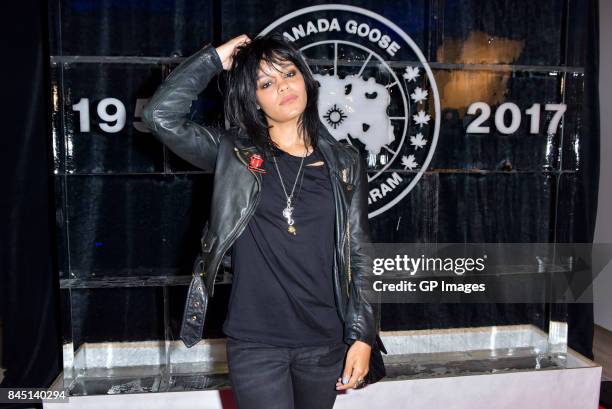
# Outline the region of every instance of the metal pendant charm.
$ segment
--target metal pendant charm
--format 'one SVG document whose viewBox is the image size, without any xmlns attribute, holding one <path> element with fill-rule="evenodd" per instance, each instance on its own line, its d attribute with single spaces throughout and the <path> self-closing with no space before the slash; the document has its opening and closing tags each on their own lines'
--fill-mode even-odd
<svg viewBox="0 0 612 409">
<path fill-rule="evenodd" d="M 283 211 L 283 217 L 285 217 L 289 226 L 288 225 L 288 229 L 289 233 L 295 234 L 296 228 L 292 225 L 294 224 L 294 220 L 292 217 L 292 213 L 294 208 L 291 205 L 291 199 L 290 196 L 287 200 L 287 205 L 285 209 Z"/>
<path fill-rule="evenodd" d="M 283 208 L 283 213 L 282 213 L 284 218 L 287 219 L 287 223 L 290 225 L 293 224 L 292 214 L 293 208 L 294 207 L 289 207 L 289 204 L 284 210 Z"/>
</svg>

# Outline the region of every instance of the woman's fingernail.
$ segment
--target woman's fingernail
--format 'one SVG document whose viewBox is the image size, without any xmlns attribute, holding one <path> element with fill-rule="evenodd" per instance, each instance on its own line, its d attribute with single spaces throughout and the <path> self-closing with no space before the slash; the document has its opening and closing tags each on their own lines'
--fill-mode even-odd
<svg viewBox="0 0 612 409">
<path fill-rule="evenodd" d="M 348 382 L 348 378 L 344 377 L 342 379 L 342 383 L 345 384 L 349 383 Z"/>
</svg>

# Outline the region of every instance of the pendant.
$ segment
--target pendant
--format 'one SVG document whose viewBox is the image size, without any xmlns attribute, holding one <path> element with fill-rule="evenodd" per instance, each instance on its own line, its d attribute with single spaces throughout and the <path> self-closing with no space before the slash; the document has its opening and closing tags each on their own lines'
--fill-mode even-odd
<svg viewBox="0 0 612 409">
<path fill-rule="evenodd" d="M 294 226 L 293 227 L 294 221 L 292 217 L 292 212 L 294 208 L 291 205 L 291 200 L 289 197 L 287 200 L 287 205 L 286 207 L 283 211 L 283 217 L 286 218 L 288 225 L 288 232 L 295 235 L 296 230 Z"/>
</svg>

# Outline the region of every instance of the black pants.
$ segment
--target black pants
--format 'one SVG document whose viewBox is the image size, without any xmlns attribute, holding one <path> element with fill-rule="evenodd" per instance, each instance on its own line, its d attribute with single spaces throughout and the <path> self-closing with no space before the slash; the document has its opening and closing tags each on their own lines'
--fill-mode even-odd
<svg viewBox="0 0 612 409">
<path fill-rule="evenodd" d="M 348 345 L 341 341 L 331 345 L 300 347 L 281 347 L 261 343 L 239 340 L 228 336 L 227 341 L 227 357 L 230 380 L 238 409 L 332 409 L 338 392 L 335 387 L 338 378 L 341 377 L 344 366 L 344 360 Z"/>
</svg>

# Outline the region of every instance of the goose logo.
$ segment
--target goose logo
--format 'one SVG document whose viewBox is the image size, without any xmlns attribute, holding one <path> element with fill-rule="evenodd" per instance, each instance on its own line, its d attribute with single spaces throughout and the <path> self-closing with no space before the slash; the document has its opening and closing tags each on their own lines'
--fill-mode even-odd
<svg viewBox="0 0 612 409">
<path fill-rule="evenodd" d="M 260 33 L 279 32 L 299 49 L 306 58 L 313 75 L 320 85 L 319 112 L 321 120 L 336 139 L 356 146 L 367 157 L 369 189 L 369 218 L 383 213 L 399 203 L 414 187 L 428 167 L 436 147 L 440 125 L 440 104 L 438 91 L 433 74 L 421 50 L 405 32 L 386 18 L 366 9 L 348 5 L 328 4 L 299 9 L 273 22 Z"/>
</svg>

